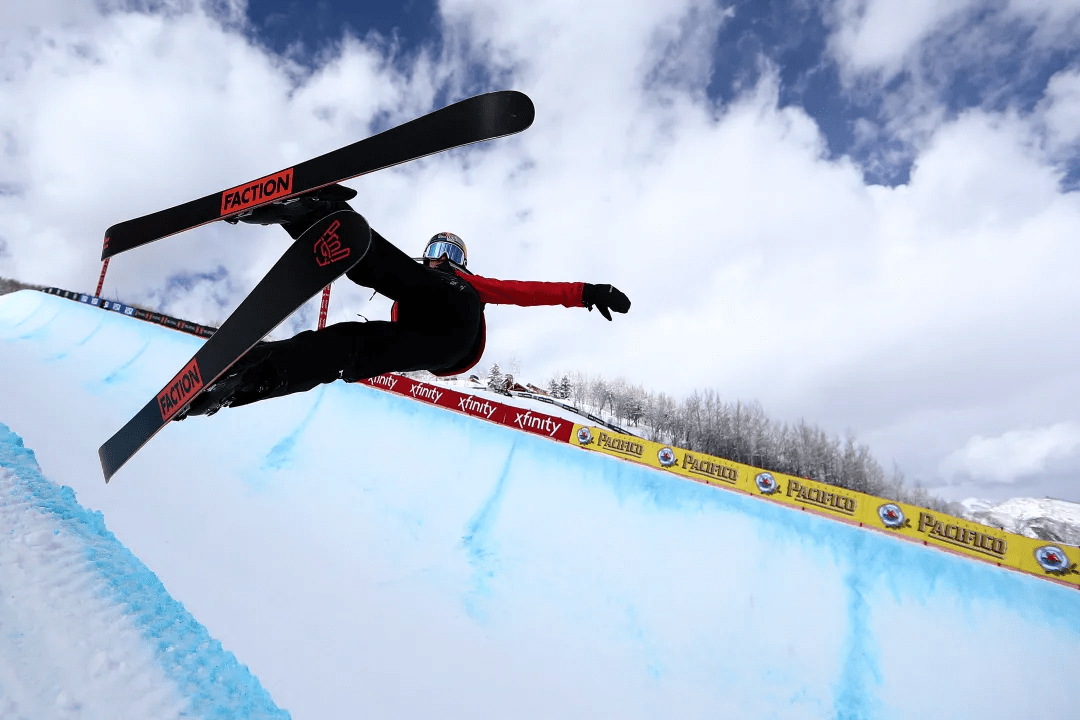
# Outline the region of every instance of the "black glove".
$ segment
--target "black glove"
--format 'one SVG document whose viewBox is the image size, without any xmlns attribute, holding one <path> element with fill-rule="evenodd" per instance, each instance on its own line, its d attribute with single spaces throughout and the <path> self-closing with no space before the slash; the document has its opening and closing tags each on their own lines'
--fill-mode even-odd
<svg viewBox="0 0 1080 720">
<path fill-rule="evenodd" d="M 610 284 L 597 285 L 584 283 L 582 294 L 582 305 L 591 311 L 594 305 L 608 321 L 612 320 L 609 309 L 619 313 L 627 313 L 631 306 L 631 302 L 626 295 Z"/>
</svg>

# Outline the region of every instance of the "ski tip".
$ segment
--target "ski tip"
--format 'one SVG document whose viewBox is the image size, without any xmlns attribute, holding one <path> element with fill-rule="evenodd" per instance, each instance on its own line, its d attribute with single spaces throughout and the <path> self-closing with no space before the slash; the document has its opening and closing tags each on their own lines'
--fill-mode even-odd
<svg viewBox="0 0 1080 720">
<path fill-rule="evenodd" d="M 109 259 L 111 257 L 134 247 L 131 245 L 130 232 L 130 220 L 114 224 L 105 230 L 101 256 L 102 261 Z"/>
<path fill-rule="evenodd" d="M 101 256 L 100 260 L 105 261 L 113 254 L 110 250 L 110 238 L 115 237 L 119 225 L 112 225 L 105 232 Z"/>
<path fill-rule="evenodd" d="M 523 92 L 510 90 L 505 92 L 509 102 L 508 113 L 518 121 L 522 130 L 528 129 L 533 123 L 535 119 L 535 107 L 530 97 Z"/>
<path fill-rule="evenodd" d="M 469 104 L 480 105 L 490 117 L 497 118 L 503 130 L 494 137 L 517 133 L 529 128 L 535 119 L 535 108 L 533 102 L 525 93 L 514 90 L 503 90 L 485 93 L 463 101 L 459 105 Z"/>
</svg>

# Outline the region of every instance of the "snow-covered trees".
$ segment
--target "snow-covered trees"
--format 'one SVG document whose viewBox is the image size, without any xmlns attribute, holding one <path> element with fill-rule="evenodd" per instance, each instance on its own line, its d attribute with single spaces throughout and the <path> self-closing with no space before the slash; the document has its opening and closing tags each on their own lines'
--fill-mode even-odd
<svg viewBox="0 0 1080 720">
<path fill-rule="evenodd" d="M 0 295 L 11 293 L 24 289 L 40 289 L 39 286 L 27 284 L 11 279 L 0 277 Z M 0 247 L 0 255 L 2 255 L 2 247 Z M 2 246 L 2 241 L 0 241 L 0 246 Z"/>
<path fill-rule="evenodd" d="M 550 396 L 556 399 L 569 399 L 572 393 L 572 387 L 569 375 L 564 373 L 560 378 L 553 377 L 549 380 L 548 387 L 548 392 Z"/>
<path fill-rule="evenodd" d="M 505 383 L 505 378 L 499 366 L 498 362 L 494 362 L 489 371 L 487 377 L 487 388 L 497 391 L 502 391 Z"/>
<path fill-rule="evenodd" d="M 621 378 L 613 381 L 595 375 L 565 374 L 550 379 L 548 386 L 553 397 L 567 400 L 578 407 L 633 429 L 647 439 L 728 459 L 769 470 L 812 479 L 865 493 L 955 514 L 956 508 L 932 495 L 919 485 L 908 486 L 897 468 L 889 476 L 867 447 L 859 444 L 850 432 L 842 439 L 802 420 L 793 424 L 772 422 L 757 401 L 725 403 L 716 391 L 697 391 L 680 402 L 664 394 L 654 394 Z"/>
</svg>

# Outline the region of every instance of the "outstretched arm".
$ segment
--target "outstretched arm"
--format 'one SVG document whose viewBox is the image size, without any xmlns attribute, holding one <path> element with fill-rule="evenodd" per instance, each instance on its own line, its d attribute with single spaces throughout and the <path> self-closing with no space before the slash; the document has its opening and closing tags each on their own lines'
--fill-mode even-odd
<svg viewBox="0 0 1080 720">
<path fill-rule="evenodd" d="M 561 305 L 565 307 L 585 307 L 591 310 L 595 305 L 604 317 L 611 321 L 610 309 L 620 313 L 627 313 L 631 304 L 627 296 L 611 285 L 595 285 L 579 282 L 571 283 L 514 281 L 502 280 L 473 275 L 460 275 L 476 289 L 482 302 L 490 304 L 509 304 L 523 306 Z"/>
</svg>

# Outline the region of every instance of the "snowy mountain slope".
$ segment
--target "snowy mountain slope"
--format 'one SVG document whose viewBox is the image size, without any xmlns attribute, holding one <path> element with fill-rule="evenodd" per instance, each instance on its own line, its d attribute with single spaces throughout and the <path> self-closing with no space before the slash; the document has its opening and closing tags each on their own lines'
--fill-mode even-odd
<svg viewBox="0 0 1080 720">
<path fill-rule="evenodd" d="M 1080 655 L 1080 591 L 696 483 L 361 386 L 337 383 L 315 391 L 170 425 L 105 487 L 95 448 L 169 379 L 198 346 L 198 339 L 34 292 L 0 297 L 0 417 L 36 451 L 43 475 L 74 490 L 204 627 L 255 674 L 274 700 L 297 717 L 662 717 L 889 718 L 936 712 L 959 717 L 1067 717 L 1076 704 L 1070 681 Z M 0 665 L 22 662 L 17 648 Z"/>
<path fill-rule="evenodd" d="M 988 525 L 1034 538 L 1077 546 L 1080 542 L 1080 504 L 1054 499 L 1016 498 L 996 504 L 972 498 L 961 502 L 966 518 Z"/>
</svg>

